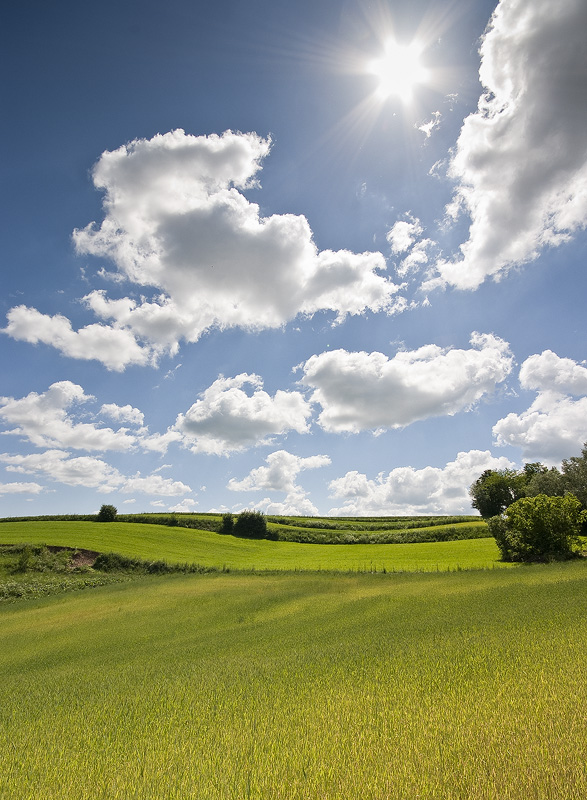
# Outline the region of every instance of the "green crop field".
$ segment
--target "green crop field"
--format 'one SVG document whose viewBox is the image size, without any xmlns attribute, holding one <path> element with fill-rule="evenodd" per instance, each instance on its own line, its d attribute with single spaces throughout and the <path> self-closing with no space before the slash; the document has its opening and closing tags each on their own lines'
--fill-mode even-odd
<svg viewBox="0 0 587 800">
<path fill-rule="evenodd" d="M 16 544 L 22 542 L 79 547 L 104 552 L 111 551 L 147 559 L 165 559 L 171 563 L 197 563 L 218 568 L 270 570 L 411 571 L 427 571 L 487 568 L 510 566 L 501 563 L 495 542 L 491 538 L 412 544 L 323 545 L 243 539 L 206 531 L 146 524 L 136 524 L 124 522 L 100 523 L 81 521 L 21 521 L 0 523 L 0 543 Z"/>
<path fill-rule="evenodd" d="M 22 600 L 0 607 L 0 795 L 3 800 L 159 799 L 256 800 L 371 800 L 421 798 L 476 800 L 581 799 L 587 797 L 585 662 L 587 651 L 587 561 L 501 570 L 405 574 L 226 574 L 150 577 L 37 600 Z"/>
</svg>

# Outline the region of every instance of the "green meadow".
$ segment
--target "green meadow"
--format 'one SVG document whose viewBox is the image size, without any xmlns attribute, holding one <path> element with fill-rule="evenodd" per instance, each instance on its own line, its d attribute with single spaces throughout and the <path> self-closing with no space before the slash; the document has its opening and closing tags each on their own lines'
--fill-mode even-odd
<svg viewBox="0 0 587 800">
<path fill-rule="evenodd" d="M 224 574 L 152 577 L 39 600 L 20 601 L 0 608 L 0 795 L 4 800 L 107 798 L 307 799 L 458 798 L 581 799 L 587 796 L 585 661 L 587 650 L 587 564 L 579 562 L 504 570 L 405 574 Z"/>
<path fill-rule="evenodd" d="M 100 523 L 85 521 L 21 521 L 0 523 L 0 544 L 25 542 L 84 548 L 101 552 L 112 552 L 148 559 L 164 559 L 171 563 L 195 563 L 215 568 L 271 570 L 403 571 L 426 571 L 489 568 L 507 566 L 498 561 L 499 553 L 493 538 L 410 544 L 323 545 L 281 541 L 243 539 L 207 531 L 157 525 L 122 522 Z"/>
<path fill-rule="evenodd" d="M 136 800 L 201 798 L 205 800 L 408 800 L 427 797 L 442 800 L 578 800 L 587 797 L 585 670 L 587 651 L 587 560 L 501 569 L 493 540 L 485 539 L 419 544 L 319 545 L 240 539 L 211 532 L 148 524 L 53 521 L 0 523 L 0 543 L 45 543 L 219 568 L 217 573 L 155 576 L 81 573 L 11 576 L 49 591 L 0 603 L 0 792 L 1 800 Z M 8 550 L 0 580 L 10 578 Z"/>
</svg>

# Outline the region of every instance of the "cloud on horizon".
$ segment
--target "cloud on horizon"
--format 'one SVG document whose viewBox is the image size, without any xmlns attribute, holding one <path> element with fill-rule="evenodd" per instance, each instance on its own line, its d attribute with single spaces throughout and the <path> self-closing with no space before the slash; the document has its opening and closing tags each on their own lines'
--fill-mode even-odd
<svg viewBox="0 0 587 800">
<path fill-rule="evenodd" d="M 344 476 L 329 482 L 330 496 L 344 501 L 343 506 L 331 508 L 328 514 L 341 516 L 398 515 L 455 514 L 472 513 L 468 489 L 472 482 L 486 469 L 501 469 L 515 466 L 506 457 L 494 458 L 489 451 L 472 450 L 458 453 L 457 458 L 442 468 L 428 466 L 422 469 L 410 467 L 398 467 L 387 474 L 381 473 L 374 479 L 370 479 L 364 474 L 354 471 L 347 472 Z"/>
<path fill-rule="evenodd" d="M 497 446 L 512 446 L 521 448 L 524 461 L 540 461 L 550 466 L 559 465 L 562 460 L 579 452 L 582 445 L 587 439 L 587 368 L 567 358 L 562 358 L 550 350 L 529 357 L 520 367 L 520 384 L 523 389 L 536 390 L 538 394 L 529 408 L 520 414 L 510 413 L 492 427 Z"/>
</svg>

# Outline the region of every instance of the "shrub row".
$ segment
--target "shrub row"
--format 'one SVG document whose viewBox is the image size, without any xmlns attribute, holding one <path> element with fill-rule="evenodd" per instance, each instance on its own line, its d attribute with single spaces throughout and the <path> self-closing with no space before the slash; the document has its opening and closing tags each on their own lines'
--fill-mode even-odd
<svg viewBox="0 0 587 800">
<path fill-rule="evenodd" d="M 278 541 L 285 541 L 316 544 L 400 544 L 451 541 L 486 538 L 490 535 L 485 525 L 460 524 L 448 526 L 441 528 L 432 529 L 389 530 L 380 532 L 374 531 L 355 531 L 347 529 L 339 531 L 327 531 L 294 529 L 286 527 L 271 530 Z"/>
<path fill-rule="evenodd" d="M 150 561 L 126 556 L 111 552 L 97 556 L 92 569 L 104 572 L 118 572 L 152 574 L 189 573 L 201 574 L 221 571 L 215 567 L 208 567 L 196 564 L 170 564 L 163 560 Z M 222 571 L 228 571 L 226 567 Z"/>
</svg>

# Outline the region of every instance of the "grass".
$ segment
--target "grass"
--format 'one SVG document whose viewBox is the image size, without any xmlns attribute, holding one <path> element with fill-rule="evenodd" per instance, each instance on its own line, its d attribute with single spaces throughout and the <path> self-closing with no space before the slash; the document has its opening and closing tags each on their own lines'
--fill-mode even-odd
<svg viewBox="0 0 587 800">
<path fill-rule="evenodd" d="M 587 644 L 587 563 L 583 561 L 506 570 L 429 574 L 231 574 L 153 577 L 42 600 L 20 601 L 0 609 L 0 791 L 1 800 L 169 799 L 254 800 L 382 800 L 386 798 L 436 798 L 444 800 L 582 800 L 587 794 L 585 686 L 584 667 Z"/>
<path fill-rule="evenodd" d="M 499 561 L 499 554 L 493 538 L 444 542 L 406 544 L 326 545 L 242 539 L 213 532 L 146 524 L 135 524 L 123 522 L 99 523 L 84 521 L 24 521 L 20 522 L 5 522 L 0 525 L 0 544 L 26 542 L 84 548 L 101 552 L 113 551 L 124 555 L 150 559 L 164 559 L 172 563 L 197 563 L 209 567 L 256 570 L 425 571 L 489 568 L 507 566 Z"/>
</svg>

